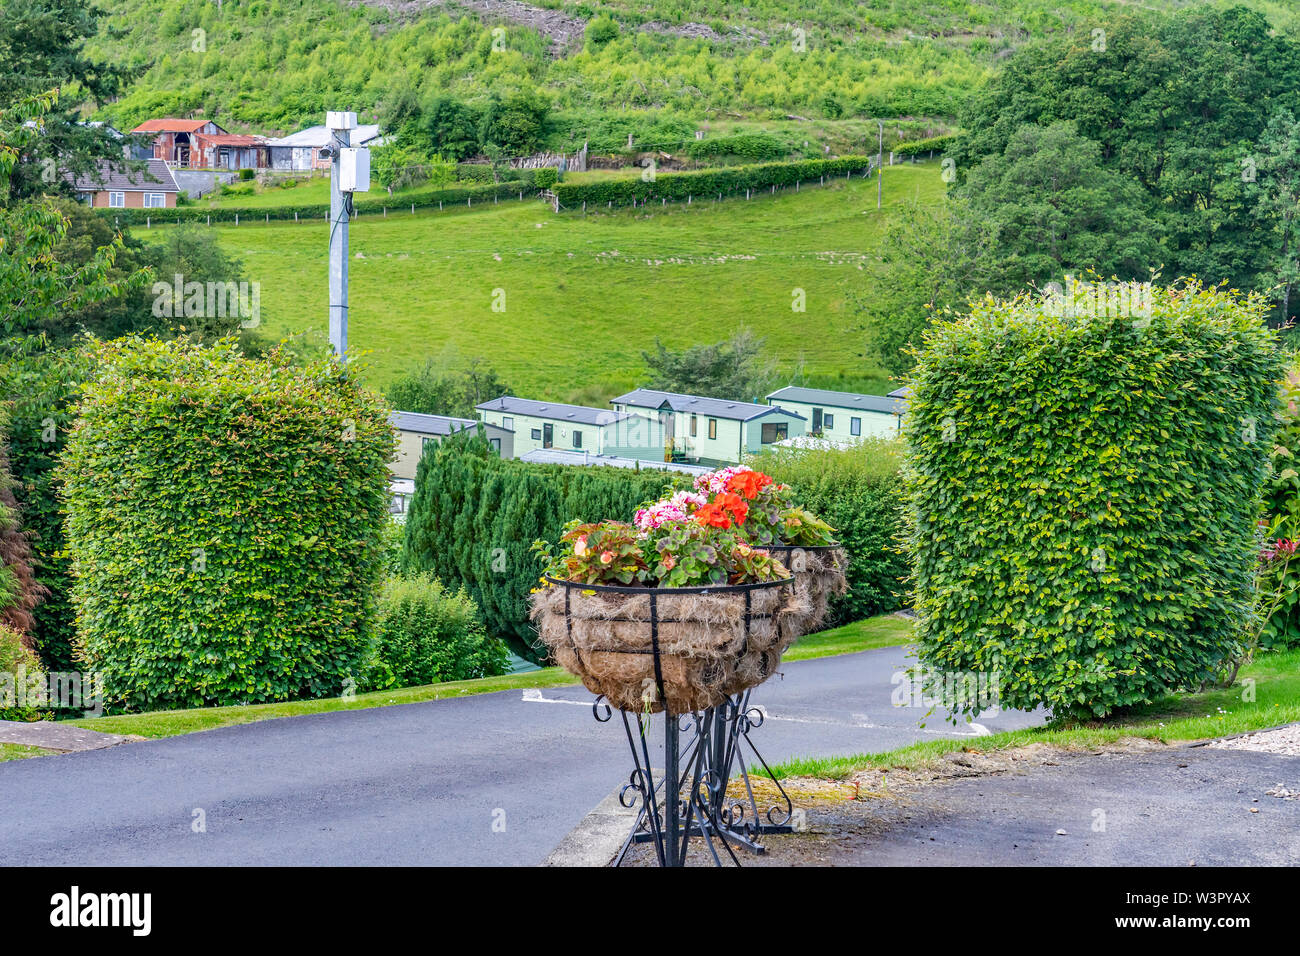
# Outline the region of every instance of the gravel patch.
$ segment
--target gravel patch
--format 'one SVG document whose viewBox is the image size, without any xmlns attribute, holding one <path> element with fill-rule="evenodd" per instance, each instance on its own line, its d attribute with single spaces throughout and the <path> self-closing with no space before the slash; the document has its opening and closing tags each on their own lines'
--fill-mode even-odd
<svg viewBox="0 0 1300 956">
<path fill-rule="evenodd" d="M 1243 750 L 1291 756 L 1300 756 L 1300 722 L 1276 729 L 1249 733 L 1227 739 L 1214 741 L 1206 745 L 1208 748 L 1228 750 Z"/>
</svg>

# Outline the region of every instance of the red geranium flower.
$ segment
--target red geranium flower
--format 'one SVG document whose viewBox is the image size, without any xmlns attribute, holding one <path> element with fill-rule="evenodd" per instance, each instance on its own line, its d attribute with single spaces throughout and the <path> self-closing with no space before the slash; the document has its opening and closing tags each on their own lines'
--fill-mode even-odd
<svg viewBox="0 0 1300 956">
<path fill-rule="evenodd" d="M 748 505 L 742 498 L 737 495 L 723 492 L 716 496 L 714 503 L 732 514 L 736 524 L 743 524 L 747 516 L 748 510 Z"/>
<path fill-rule="evenodd" d="M 737 494 L 749 499 L 755 498 L 761 489 L 772 483 L 772 479 L 765 474 L 751 470 L 734 473 L 726 482 L 726 491 Z"/>
<path fill-rule="evenodd" d="M 702 525 L 726 529 L 732 527 L 732 515 L 716 501 L 707 504 L 699 508 L 694 515 L 696 521 Z"/>
</svg>

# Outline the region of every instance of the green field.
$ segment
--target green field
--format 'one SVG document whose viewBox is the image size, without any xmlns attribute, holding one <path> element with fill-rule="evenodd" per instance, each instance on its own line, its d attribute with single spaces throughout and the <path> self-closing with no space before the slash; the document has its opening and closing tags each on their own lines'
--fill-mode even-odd
<svg viewBox="0 0 1300 956">
<path fill-rule="evenodd" d="M 801 191 L 673 206 L 555 214 L 541 201 L 503 202 L 499 205 L 362 216 L 350 233 L 350 352 L 367 354 L 372 383 L 380 386 L 451 346 L 460 357 L 484 357 L 520 395 L 597 402 L 639 382 L 642 352 L 658 337 L 672 347 L 720 341 L 744 324 L 762 336 L 784 372 L 802 365 L 818 384 L 883 388 L 888 380 L 865 361 L 845 292 L 868 288 L 879 265 L 873 258 L 892 207 L 907 201 L 942 202 L 943 187 L 937 163 L 893 166 L 884 171 L 884 210 L 876 210 L 876 179 L 806 185 Z M 244 262 L 248 279 L 261 283 L 263 331 L 274 337 L 307 331 L 323 336 L 327 326 L 326 226 L 325 222 L 216 225 L 224 246 Z M 806 313 L 791 311 L 796 287 L 806 294 Z M 505 312 L 492 311 L 496 289 L 504 290 Z M 136 234 L 158 237 L 162 228 Z"/>
</svg>

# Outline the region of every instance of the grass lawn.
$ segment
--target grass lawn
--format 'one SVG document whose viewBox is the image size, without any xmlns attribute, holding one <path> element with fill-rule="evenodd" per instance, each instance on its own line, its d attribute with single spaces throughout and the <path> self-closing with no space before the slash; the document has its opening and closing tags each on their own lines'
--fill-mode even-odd
<svg viewBox="0 0 1300 956">
<path fill-rule="evenodd" d="M 882 753 L 826 758 L 793 759 L 773 768 L 779 776 L 845 777 L 858 770 L 901 768 L 913 769 L 950 752 L 967 748 L 985 751 L 1042 743 L 1065 747 L 1085 747 L 1114 742 L 1123 737 L 1144 737 L 1166 742 L 1204 739 L 1235 734 L 1300 721 L 1300 649 L 1263 655 L 1239 676 L 1239 684 L 1233 688 L 1175 695 L 1104 722 L 1003 732 L 979 738 L 933 740 Z M 1254 680 L 1254 701 L 1242 700 L 1249 681 Z"/>
<path fill-rule="evenodd" d="M 0 762 L 38 756 L 43 756 L 52 752 L 37 747 L 8 743 L 0 743 Z"/>
<path fill-rule="evenodd" d="M 353 699 L 336 698 L 243 706 L 219 707 L 70 720 L 70 724 L 107 733 L 130 734 L 152 738 L 169 736 L 274 718 L 387 706 L 507 690 L 550 687 L 575 684 L 577 679 L 557 666 L 535 671 L 474 680 L 451 682 L 356 695 Z M 911 638 L 911 622 L 888 615 L 862 621 L 802 638 L 784 659 L 799 660 L 902 644 Z"/>
<path fill-rule="evenodd" d="M 198 208 L 271 209 L 282 206 L 327 205 L 330 201 L 330 182 L 328 176 L 315 176 L 308 178 L 289 180 L 296 185 L 285 187 L 274 185 L 260 187 L 254 181 L 233 183 L 232 187 L 204 197 L 194 203 Z M 396 190 L 387 201 L 394 208 L 428 193 L 444 189 L 472 184 L 452 182 L 444 184 L 428 183 L 402 190 Z M 366 201 L 384 202 L 388 192 L 375 184 L 371 191 L 362 197 Z"/>
<path fill-rule="evenodd" d="M 936 163 L 890 166 L 884 173 L 885 208 L 876 210 L 876 180 L 853 179 L 753 197 L 644 208 L 555 214 L 543 202 L 529 201 L 362 216 L 350 230 L 350 351 L 363 357 L 370 383 L 379 387 L 449 349 L 464 359 L 481 355 L 519 395 L 599 404 L 640 381 L 642 352 L 658 338 L 674 348 L 723 340 L 744 324 L 766 339 L 769 353 L 786 372 L 803 362 L 812 384 L 861 390 L 887 390 L 887 376 L 861 356 L 861 337 L 845 294 L 870 287 L 881 266 L 873 257 L 896 206 L 906 201 L 940 202 L 944 188 Z M 214 225 L 224 247 L 244 263 L 247 279 L 261 283 L 262 332 L 273 338 L 309 331 L 323 340 L 327 327 L 327 224 L 314 221 Z M 805 290 L 806 313 L 791 313 L 795 289 Z M 492 311 L 497 289 L 504 291 L 505 312 Z M 157 240 L 168 226 L 133 233 Z"/>
</svg>

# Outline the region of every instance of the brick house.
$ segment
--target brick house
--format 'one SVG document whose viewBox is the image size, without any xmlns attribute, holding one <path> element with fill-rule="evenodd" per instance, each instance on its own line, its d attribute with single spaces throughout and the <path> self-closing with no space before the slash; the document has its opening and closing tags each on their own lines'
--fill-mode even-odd
<svg viewBox="0 0 1300 956">
<path fill-rule="evenodd" d="M 73 179 L 73 187 L 77 193 L 78 199 L 96 208 L 175 208 L 179 190 L 170 170 L 162 160 L 150 159 L 145 170 L 115 169 L 107 162 L 101 163 L 97 172 L 83 174 Z"/>
</svg>

